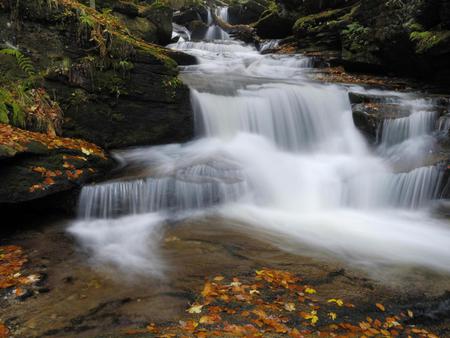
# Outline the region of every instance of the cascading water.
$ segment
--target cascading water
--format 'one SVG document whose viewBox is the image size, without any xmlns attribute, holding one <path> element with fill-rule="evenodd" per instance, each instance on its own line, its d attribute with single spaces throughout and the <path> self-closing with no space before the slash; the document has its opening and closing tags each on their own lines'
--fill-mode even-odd
<svg viewBox="0 0 450 338">
<path fill-rule="evenodd" d="M 205 35 L 205 40 L 209 41 L 216 40 L 226 40 L 230 38 L 227 32 L 226 32 L 213 22 L 213 17 L 212 19 L 211 10 L 213 9 L 209 9 L 208 14 L 208 24 L 209 26 L 207 31 Z M 214 9 L 215 11 L 216 16 L 223 20 L 223 21 L 228 22 L 228 7 L 218 7 Z"/>
<path fill-rule="evenodd" d="M 190 86 L 198 140 L 186 144 L 139 148 L 118 153 L 122 163 L 140 170 L 133 176 L 83 188 L 80 200 L 80 219 L 69 229 L 91 251 L 95 258 L 124 267 L 128 258 L 133 268 L 159 273 L 162 267 L 155 242 L 165 221 L 175 218 L 216 215 L 253 233 L 265 234 L 273 243 L 290 250 L 307 247 L 339 257 L 350 262 L 372 266 L 379 263 L 420 265 L 450 271 L 450 230 L 447 223 L 432 218 L 425 208 L 437 197 L 442 174 L 438 167 L 416 167 L 397 174 L 391 166 L 404 149 L 399 146 L 417 138 L 430 137 L 437 116 L 418 103 L 408 117 L 383 123 L 382 143 L 376 153 L 371 151 L 354 125 L 346 87 L 313 83 L 306 78 L 310 61 L 300 56 L 261 55 L 252 47 L 231 40 L 210 42 L 180 42 L 171 46 L 197 56 L 199 64 L 182 68 L 183 81 Z M 139 240 L 134 242 L 126 235 L 129 231 L 140 232 Z M 113 249 L 123 254 L 112 253 Z"/>
</svg>

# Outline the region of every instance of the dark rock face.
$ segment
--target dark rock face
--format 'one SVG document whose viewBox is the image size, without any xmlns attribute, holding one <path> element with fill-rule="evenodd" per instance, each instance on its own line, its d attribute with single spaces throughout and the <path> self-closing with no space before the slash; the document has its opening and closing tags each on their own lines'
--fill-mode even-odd
<svg viewBox="0 0 450 338">
<path fill-rule="evenodd" d="M 297 15 L 298 19 L 294 27 L 294 32 L 300 48 L 309 49 L 330 49 L 340 51 L 343 64 L 350 70 L 363 71 L 386 71 L 414 77 L 433 79 L 444 82 L 450 82 L 450 51 L 449 8 L 448 1 L 442 0 L 415 0 L 406 2 L 398 1 L 369 0 L 349 1 L 333 1 L 304 1 L 300 3 L 295 1 L 281 1 L 282 6 L 292 15 Z"/>
<path fill-rule="evenodd" d="M 187 26 L 192 22 L 196 21 L 200 21 L 206 23 L 207 23 L 208 13 L 206 8 L 201 6 L 195 6 L 184 9 L 183 9 L 177 12 L 173 15 L 173 21 L 178 24 L 180 25 Z"/>
<path fill-rule="evenodd" d="M 104 147 L 111 148 L 142 144 L 155 144 L 184 141 L 193 136 L 193 123 L 188 89 L 178 80 L 176 64 L 162 48 L 150 45 L 137 48 L 113 36 L 110 47 L 112 53 L 127 53 L 126 57 L 119 56 L 106 59 L 99 56 L 85 53 L 88 46 L 80 48 L 77 25 L 73 23 L 65 23 L 62 27 L 60 22 L 43 21 L 34 14 L 30 5 L 23 9 L 28 20 L 22 25 L 18 43 L 22 46 L 29 49 L 33 55 L 47 71 L 44 85 L 50 93 L 55 93 L 64 112 L 65 119 L 62 128 L 64 136 L 82 138 Z M 179 53 L 171 53 L 186 64 L 195 61 Z M 0 37 L 9 40 L 5 28 Z M 66 60 L 67 65 L 62 66 L 61 60 Z M 9 19 L 6 15 L 4 23 Z"/>
<path fill-rule="evenodd" d="M 164 45 L 170 43 L 172 34 L 172 22 L 173 10 L 169 7 L 157 4 L 155 4 L 142 11 L 142 16 L 148 19 L 152 23 L 156 26 L 156 31 L 158 39 L 155 41 L 148 41 L 151 42 L 155 42 L 159 44 Z"/>
<path fill-rule="evenodd" d="M 304 16 L 317 13 L 329 9 L 333 9 L 346 7 L 351 5 L 357 2 L 357 0 L 323 0 L 319 1 L 315 0 L 305 0 L 301 1 L 295 0 L 279 0 L 277 1 L 285 10 L 290 11 L 297 12 L 298 15 Z"/>
<path fill-rule="evenodd" d="M 260 0 L 259 1 L 253 0 L 247 0 L 247 1 L 231 4 L 228 9 L 229 19 L 230 24 L 250 24 L 256 22 L 260 19 L 262 15 L 268 8 L 268 2 Z"/>
<path fill-rule="evenodd" d="M 81 140 L 62 138 L 35 132 L 31 132 L 16 128 L 0 123 L 0 203 L 17 203 L 42 198 L 49 195 L 72 189 L 101 176 L 104 172 L 112 167 L 114 163 L 100 148 L 93 144 Z"/>
<path fill-rule="evenodd" d="M 255 25 L 256 31 L 258 36 L 264 39 L 279 39 L 284 38 L 292 34 L 292 28 L 294 21 L 286 17 L 281 16 L 278 12 L 274 12 L 260 19 Z"/>
<path fill-rule="evenodd" d="M 102 176 L 113 164 L 96 145 L 74 147 L 66 145 L 79 138 L 106 148 L 113 148 L 139 145 L 181 142 L 190 139 L 193 134 L 193 122 L 188 88 L 178 79 L 177 64 L 172 57 L 184 64 L 194 63 L 195 59 L 185 54 L 147 43 L 155 27 L 165 27 L 166 32 L 157 31 L 155 38 L 159 39 L 165 34 L 170 40 L 172 11 L 160 6 L 154 11 L 135 11 L 135 6 L 127 2 L 113 8 L 113 12 L 101 14 L 76 2 L 47 7 L 36 1 L 21 2 L 12 25 L 11 23 L 11 7 L 0 5 L 0 44 L 7 42 L 17 44 L 32 62 L 39 76 L 36 80 L 30 81 L 21 74 L 15 77 L 14 72 L 8 71 L 8 78 L 2 78 L 0 82 L 7 81 L 11 84 L 22 81 L 36 83 L 56 101 L 62 111 L 61 128 L 57 131 L 64 136 L 48 146 L 44 140 L 55 136 L 19 129 L 12 131 L 21 136 L 21 143 L 15 149 L 7 140 L 0 144 L 0 203 L 13 203 L 33 200 L 73 189 L 87 182 Z M 98 157 L 85 148 L 98 148 Z M 14 128 L 6 124 L 0 125 L 6 128 Z M 152 20 L 159 22 L 153 26 Z"/>
</svg>

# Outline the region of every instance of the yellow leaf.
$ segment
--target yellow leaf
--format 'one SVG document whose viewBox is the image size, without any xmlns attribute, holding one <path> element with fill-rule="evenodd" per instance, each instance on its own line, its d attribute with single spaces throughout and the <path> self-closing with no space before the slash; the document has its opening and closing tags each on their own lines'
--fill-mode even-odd
<svg viewBox="0 0 450 338">
<path fill-rule="evenodd" d="M 340 305 L 340 307 L 344 305 L 344 303 L 342 299 L 329 299 L 328 301 L 329 303 L 333 303 L 333 302 L 337 304 L 339 307 Z"/>
<path fill-rule="evenodd" d="M 290 312 L 295 311 L 296 309 L 295 304 L 293 303 L 285 303 L 284 306 L 285 310 L 289 311 Z"/>
<path fill-rule="evenodd" d="M 329 312 L 328 315 L 332 320 L 336 320 L 337 316 L 337 314 L 333 312 Z"/>
<path fill-rule="evenodd" d="M 383 312 L 385 311 L 385 307 L 381 304 L 379 303 L 377 303 L 375 304 L 378 309 Z"/>
<path fill-rule="evenodd" d="M 84 153 L 84 154 L 89 156 L 90 155 L 94 152 L 93 151 L 89 149 L 82 147 L 81 148 L 82 153 Z"/>
<path fill-rule="evenodd" d="M 306 293 L 311 294 L 315 294 L 316 292 L 316 290 L 311 288 L 307 287 L 305 290 Z"/>
<path fill-rule="evenodd" d="M 414 316 L 413 312 L 411 310 L 407 310 L 407 313 L 410 318 L 413 318 Z"/>
<path fill-rule="evenodd" d="M 198 314 L 202 312 L 203 305 L 193 304 L 190 308 L 186 310 L 189 313 L 194 314 Z"/>
</svg>

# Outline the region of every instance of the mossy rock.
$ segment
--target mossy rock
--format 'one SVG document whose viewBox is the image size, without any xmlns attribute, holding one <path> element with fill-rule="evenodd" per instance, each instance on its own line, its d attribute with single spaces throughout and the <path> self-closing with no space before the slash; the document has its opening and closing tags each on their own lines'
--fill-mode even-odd
<svg viewBox="0 0 450 338">
<path fill-rule="evenodd" d="M 450 31 L 427 31 L 419 32 L 415 31 L 410 34 L 410 39 L 415 45 L 415 49 L 418 54 L 423 54 L 428 53 L 432 54 L 436 53 L 437 54 L 450 53 Z"/>
<path fill-rule="evenodd" d="M 294 21 L 288 18 L 282 16 L 277 12 L 272 12 L 267 15 L 261 18 L 254 26 L 256 30 L 258 36 L 264 39 L 280 39 L 292 35 L 292 28 L 294 24 Z"/>
<path fill-rule="evenodd" d="M 151 21 L 157 28 L 158 40 L 157 42 L 162 45 L 170 43 L 172 35 L 172 24 L 173 10 L 169 7 L 157 2 L 152 5 L 144 9 L 140 14 L 144 17 Z"/>
</svg>

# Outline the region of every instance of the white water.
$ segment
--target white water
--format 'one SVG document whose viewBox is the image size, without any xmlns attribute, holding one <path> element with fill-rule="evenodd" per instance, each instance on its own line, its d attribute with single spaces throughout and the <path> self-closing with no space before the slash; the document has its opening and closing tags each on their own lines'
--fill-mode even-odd
<svg viewBox="0 0 450 338">
<path fill-rule="evenodd" d="M 254 234 L 263 234 L 281 248 L 294 251 L 307 246 L 318 252 L 331 254 L 353 264 L 372 266 L 383 264 L 403 264 L 433 268 L 450 272 L 450 230 L 448 222 L 432 219 L 426 208 L 437 195 L 441 173 L 438 167 L 424 167 L 396 174 L 391 166 L 393 157 L 401 156 L 404 149 L 397 147 L 418 138 L 430 137 L 434 115 L 419 111 L 406 118 L 385 122 L 382 145 L 376 154 L 371 151 L 353 123 L 348 91 L 345 87 L 313 83 L 305 78 L 309 61 L 299 56 L 262 56 L 253 48 L 228 40 L 214 43 L 179 42 L 171 47 L 189 52 L 198 57 L 200 64 L 183 68 L 183 79 L 191 88 L 198 140 L 186 144 L 141 148 L 118 153 L 122 163 L 140 169 L 139 177 L 84 188 L 80 200 L 80 219 L 70 230 L 92 253 L 94 259 L 124 268 L 129 260 L 131 269 L 141 272 L 160 272 L 162 268 L 155 242 L 158 237 L 161 224 L 173 218 L 218 215 Z"/>
<path fill-rule="evenodd" d="M 226 40 L 230 38 L 228 34 L 228 33 L 221 29 L 218 25 L 214 24 L 211 12 L 211 8 L 208 12 L 208 24 L 209 26 L 204 38 L 204 39 L 208 41 L 219 40 Z M 213 10 L 215 10 L 215 14 L 221 19 L 226 22 L 228 21 L 228 7 L 218 7 Z"/>
</svg>

